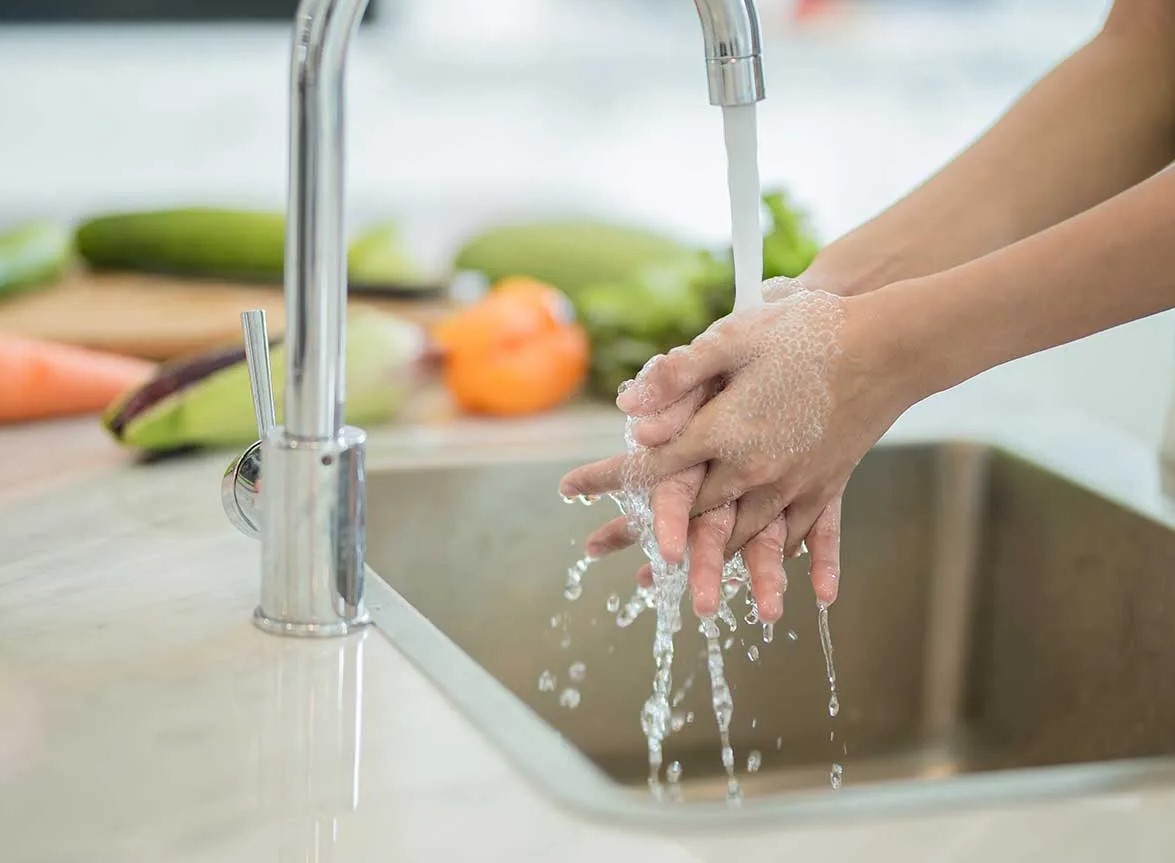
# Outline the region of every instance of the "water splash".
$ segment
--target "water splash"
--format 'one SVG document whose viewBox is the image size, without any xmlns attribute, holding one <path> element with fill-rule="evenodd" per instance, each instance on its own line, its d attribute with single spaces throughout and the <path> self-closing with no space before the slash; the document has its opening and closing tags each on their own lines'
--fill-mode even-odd
<svg viewBox="0 0 1175 863">
<path fill-rule="evenodd" d="M 581 596 L 583 591 L 582 582 L 583 576 L 596 560 L 590 556 L 585 556 L 568 568 L 564 592 L 564 597 L 569 601 L 575 601 Z"/>
<path fill-rule="evenodd" d="M 741 797 L 741 789 L 734 773 L 734 758 L 729 731 L 733 713 L 733 700 L 724 673 L 724 664 L 721 648 L 718 640 L 719 632 L 718 627 L 713 618 L 708 617 L 701 620 L 700 629 L 707 642 L 707 666 L 711 682 L 712 706 L 719 731 L 721 746 L 721 759 L 727 778 L 727 800 L 736 803 Z"/>
<path fill-rule="evenodd" d="M 837 691 L 836 673 L 834 665 L 833 650 L 828 615 L 828 606 L 822 603 L 818 607 L 818 622 L 820 638 L 826 666 L 826 671 L 830 694 L 828 710 L 831 717 L 835 717 L 839 711 L 839 701 Z"/>
<path fill-rule="evenodd" d="M 831 767 L 829 779 L 832 790 L 838 790 L 842 787 L 844 770 L 843 765 L 839 763 L 834 762 Z"/>
<path fill-rule="evenodd" d="M 653 592 L 649 588 L 638 587 L 632 596 L 620 609 L 616 618 L 617 625 L 622 628 L 629 627 L 645 609 L 652 608 Z"/>
<path fill-rule="evenodd" d="M 820 639 L 826 665 L 826 673 L 829 685 L 829 693 L 828 712 L 830 717 L 835 719 L 839 713 L 840 706 L 837 690 L 833 651 L 828 614 L 829 610 L 827 604 L 821 603 L 818 606 L 818 626 Z M 840 789 L 843 783 L 844 766 L 838 762 L 833 762 L 830 774 L 830 784 L 834 791 Z M 835 729 L 831 729 L 830 734 L 830 743 L 835 740 Z"/>
</svg>

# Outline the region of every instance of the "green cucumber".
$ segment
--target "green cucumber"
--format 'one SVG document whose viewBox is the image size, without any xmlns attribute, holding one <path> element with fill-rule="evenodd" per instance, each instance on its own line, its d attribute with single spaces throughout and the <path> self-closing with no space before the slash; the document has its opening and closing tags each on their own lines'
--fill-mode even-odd
<svg viewBox="0 0 1175 863">
<path fill-rule="evenodd" d="M 94 269 L 119 269 L 207 278 L 217 278 L 280 283 L 283 279 L 285 216 L 278 212 L 197 207 L 105 215 L 86 220 L 77 229 L 76 240 L 80 256 Z M 401 291 L 434 290 L 436 285 L 425 281 L 403 247 L 396 226 L 386 222 L 359 234 L 349 248 L 348 264 L 349 281 L 357 287 Z"/>
</svg>

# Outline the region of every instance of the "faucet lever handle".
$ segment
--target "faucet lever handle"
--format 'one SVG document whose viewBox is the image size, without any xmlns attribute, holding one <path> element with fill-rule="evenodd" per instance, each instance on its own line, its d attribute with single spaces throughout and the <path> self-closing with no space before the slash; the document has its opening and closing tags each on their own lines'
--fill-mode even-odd
<svg viewBox="0 0 1175 863">
<path fill-rule="evenodd" d="M 268 337 L 264 309 L 254 309 L 242 313 L 241 318 L 244 340 L 245 355 L 259 436 L 263 440 L 276 422 Z"/>
</svg>

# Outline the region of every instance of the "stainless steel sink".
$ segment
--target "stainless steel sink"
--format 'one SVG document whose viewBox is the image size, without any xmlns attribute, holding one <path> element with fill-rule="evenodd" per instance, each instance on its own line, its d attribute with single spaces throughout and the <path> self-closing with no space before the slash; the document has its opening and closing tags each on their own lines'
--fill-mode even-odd
<svg viewBox="0 0 1175 863">
<path fill-rule="evenodd" d="M 772 644 L 763 644 L 761 628 L 740 623 L 725 659 L 735 701 L 732 739 L 745 796 L 736 817 L 830 815 L 981 798 L 1060 793 L 1171 778 L 1175 735 L 1175 531 L 1008 451 L 974 443 L 941 443 L 877 447 L 859 466 L 845 498 L 842 592 L 831 614 L 841 710 L 832 720 L 806 559 L 792 562 L 785 614 Z M 532 459 L 375 471 L 370 478 L 369 564 L 391 589 L 376 581 L 375 619 L 518 763 L 558 796 L 600 813 L 704 822 L 708 817 L 729 818 L 700 636 L 690 626 L 679 636 L 674 688 L 695 677 L 677 711 L 694 719 L 666 742 L 666 757 L 683 765 L 681 804 L 655 804 L 646 787 L 647 755 L 637 716 L 652 687 L 651 610 L 623 629 L 606 606 L 612 593 L 628 599 L 638 558 L 635 552 L 598 562 L 588 572 L 578 601 L 563 599 L 565 570 L 578 558 L 581 537 L 615 512 L 612 505 L 564 506 L 556 495 L 557 480 L 579 457 L 546 461 Z M 560 705 L 559 692 L 573 684 L 583 696 L 575 710 Z M 844 788 L 831 791 L 828 772 L 833 761 L 844 764 Z M 549 669 L 559 680 L 554 692 L 539 691 L 539 676 Z M 587 666 L 584 682 L 574 685 L 567 670 L 577 660 Z M 752 749 L 762 753 L 762 768 L 749 775 L 744 766 Z"/>
</svg>

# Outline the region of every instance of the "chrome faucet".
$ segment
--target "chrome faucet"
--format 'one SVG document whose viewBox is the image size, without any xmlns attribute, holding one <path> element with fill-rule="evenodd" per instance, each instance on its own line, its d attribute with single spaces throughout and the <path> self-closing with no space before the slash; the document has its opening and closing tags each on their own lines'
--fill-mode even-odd
<svg viewBox="0 0 1175 863">
<path fill-rule="evenodd" d="M 344 73 L 348 48 L 368 0 L 301 0 L 296 14 L 290 77 L 289 182 L 285 253 L 286 351 L 283 425 L 275 424 L 264 315 L 256 311 L 244 313 L 245 344 L 260 438 L 229 466 L 222 485 L 222 503 L 231 522 L 246 534 L 260 538 L 262 549 L 261 600 L 253 618 L 260 628 L 273 633 L 302 636 L 340 636 L 368 622 L 364 602 L 365 514 L 364 431 L 343 424 L 345 319 L 347 293 L 344 224 Z M 695 0 L 703 31 L 709 99 L 716 106 L 749 105 L 764 98 L 759 26 L 753 0 Z"/>
</svg>

